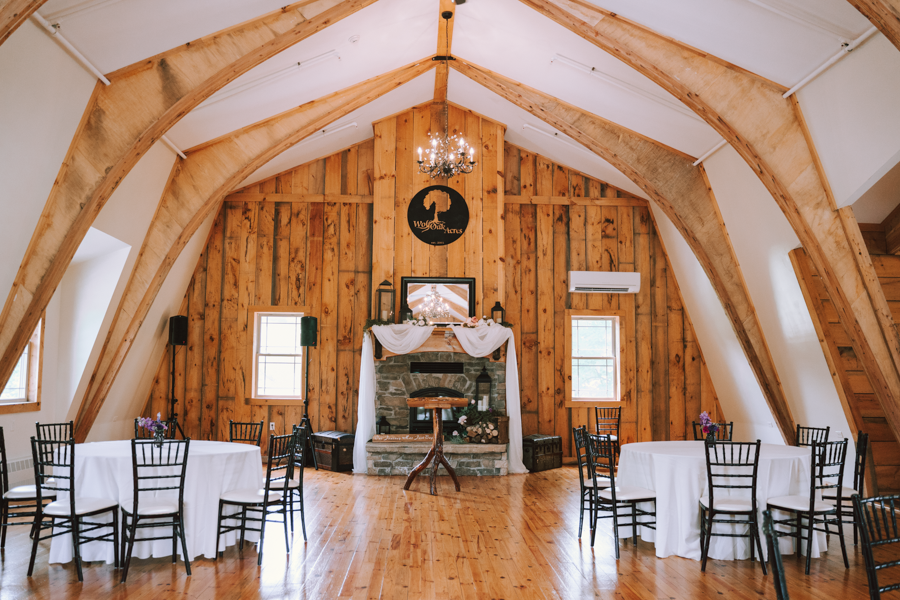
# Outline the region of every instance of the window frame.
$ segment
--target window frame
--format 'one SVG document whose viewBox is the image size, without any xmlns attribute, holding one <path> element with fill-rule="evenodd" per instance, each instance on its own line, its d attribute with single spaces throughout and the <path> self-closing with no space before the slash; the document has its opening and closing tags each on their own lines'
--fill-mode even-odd
<svg viewBox="0 0 900 600">
<path fill-rule="evenodd" d="M 248 310 L 248 329 L 250 344 L 248 344 L 247 352 L 244 364 L 244 373 L 249 373 L 250 377 L 246 377 L 245 395 L 251 405 L 289 406 L 304 405 L 304 396 L 264 396 L 257 394 L 258 360 L 258 346 L 259 342 L 258 319 L 260 315 L 285 313 L 302 316 L 313 316 L 307 307 L 299 306 L 250 306 Z M 306 385 L 306 368 L 305 363 L 306 357 L 303 357 L 304 365 L 301 385 L 305 395 Z"/>
<path fill-rule="evenodd" d="M 8 414 L 24 412 L 36 412 L 41 410 L 41 390 L 43 359 L 43 345 L 45 329 L 45 315 L 42 314 L 39 322 L 31 336 L 24 352 L 28 352 L 28 358 L 26 366 L 27 372 L 27 383 L 26 398 L 4 401 L 0 401 L 0 414 Z"/>
<path fill-rule="evenodd" d="M 633 344 L 628 341 L 629 333 L 633 329 L 629 326 L 632 321 L 625 310 L 603 309 L 567 309 L 565 315 L 565 357 L 564 372 L 566 388 L 565 406 L 569 408 L 612 407 L 622 407 L 632 396 L 631 392 L 634 385 L 633 360 L 629 353 L 633 348 Z M 616 336 L 618 340 L 618 347 L 615 399 L 611 400 L 601 399 L 574 399 L 572 387 L 572 367 L 573 361 L 572 340 L 572 322 L 580 317 L 592 317 L 615 318 L 616 322 Z"/>
</svg>

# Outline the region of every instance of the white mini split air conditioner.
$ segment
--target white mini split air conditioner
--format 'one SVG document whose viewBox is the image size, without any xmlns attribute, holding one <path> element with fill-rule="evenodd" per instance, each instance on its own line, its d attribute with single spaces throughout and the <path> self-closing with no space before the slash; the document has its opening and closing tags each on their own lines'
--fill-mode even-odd
<svg viewBox="0 0 900 600">
<path fill-rule="evenodd" d="M 594 293 L 637 293 L 640 289 L 640 272 L 614 272 L 592 271 L 569 271 L 569 292 Z"/>
</svg>

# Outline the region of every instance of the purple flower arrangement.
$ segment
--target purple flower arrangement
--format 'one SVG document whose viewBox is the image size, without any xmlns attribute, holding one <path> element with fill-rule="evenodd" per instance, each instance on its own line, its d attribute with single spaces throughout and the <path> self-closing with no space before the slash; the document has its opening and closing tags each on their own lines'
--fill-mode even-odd
<svg viewBox="0 0 900 600">
<path fill-rule="evenodd" d="M 160 435 L 167 430 L 167 426 L 161 419 L 161 413 L 157 413 L 156 421 L 148 417 L 140 417 L 138 420 L 138 425 L 143 428 L 146 429 L 155 436 Z"/>
<path fill-rule="evenodd" d="M 707 435 L 715 435 L 719 429 L 719 425 L 713 422 L 706 411 L 703 411 L 699 416 L 700 421 L 702 428 L 703 433 Z"/>
</svg>

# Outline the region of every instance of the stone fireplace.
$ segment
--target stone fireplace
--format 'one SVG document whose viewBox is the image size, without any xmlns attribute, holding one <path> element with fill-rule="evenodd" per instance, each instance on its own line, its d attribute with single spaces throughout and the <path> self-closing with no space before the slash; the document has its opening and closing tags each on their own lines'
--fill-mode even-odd
<svg viewBox="0 0 900 600">
<path fill-rule="evenodd" d="M 496 410 L 506 410 L 506 363 L 471 356 L 463 352 L 416 352 L 404 355 L 392 355 L 375 362 L 376 392 L 375 396 L 376 422 L 384 415 L 391 425 L 391 433 L 410 433 L 410 423 L 418 423 L 420 427 L 413 426 L 413 433 L 421 432 L 426 423 L 430 432 L 431 417 L 416 419 L 416 409 L 410 409 L 406 400 L 411 397 L 436 395 L 435 389 L 442 394 L 474 399 L 475 381 L 484 367 L 494 383 L 489 405 Z M 508 444 L 460 444 L 444 443 L 445 456 L 460 476 L 499 476 L 508 474 Z M 431 443 L 382 443 L 368 442 L 367 447 L 367 474 L 372 475 L 406 475 L 420 462 L 431 447 Z M 449 414 L 444 414 L 445 433 L 450 434 L 457 428 L 455 418 Z M 446 471 L 440 468 L 439 475 L 446 475 Z"/>
<path fill-rule="evenodd" d="M 506 366 L 505 362 L 493 362 L 488 358 L 477 358 L 460 352 L 422 352 L 391 356 L 375 362 L 376 393 L 375 403 L 376 411 L 376 421 L 385 416 L 390 424 L 392 433 L 409 433 L 411 412 L 407 404 L 407 398 L 414 397 L 427 388 L 447 388 L 470 400 L 474 398 L 475 380 L 484 366 L 493 381 L 493 392 L 488 405 L 494 409 L 506 410 L 506 388 L 505 384 Z"/>
</svg>

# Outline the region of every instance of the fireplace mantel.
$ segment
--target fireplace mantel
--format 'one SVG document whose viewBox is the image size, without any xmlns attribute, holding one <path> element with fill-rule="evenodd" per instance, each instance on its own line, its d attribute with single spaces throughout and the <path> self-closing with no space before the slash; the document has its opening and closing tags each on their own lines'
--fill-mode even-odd
<svg viewBox="0 0 900 600">
<path fill-rule="evenodd" d="M 419 347 L 410 353 L 429 352 L 453 352 L 466 354 L 459 341 L 450 327 L 436 327 L 432 332 L 428 340 Z M 489 358 L 491 362 L 506 362 L 507 343 L 504 343 L 499 349 L 492 354 Z M 386 349 L 381 348 L 381 355 L 379 356 L 377 346 L 381 345 L 376 343 L 376 360 L 382 360 L 398 355 Z"/>
</svg>

